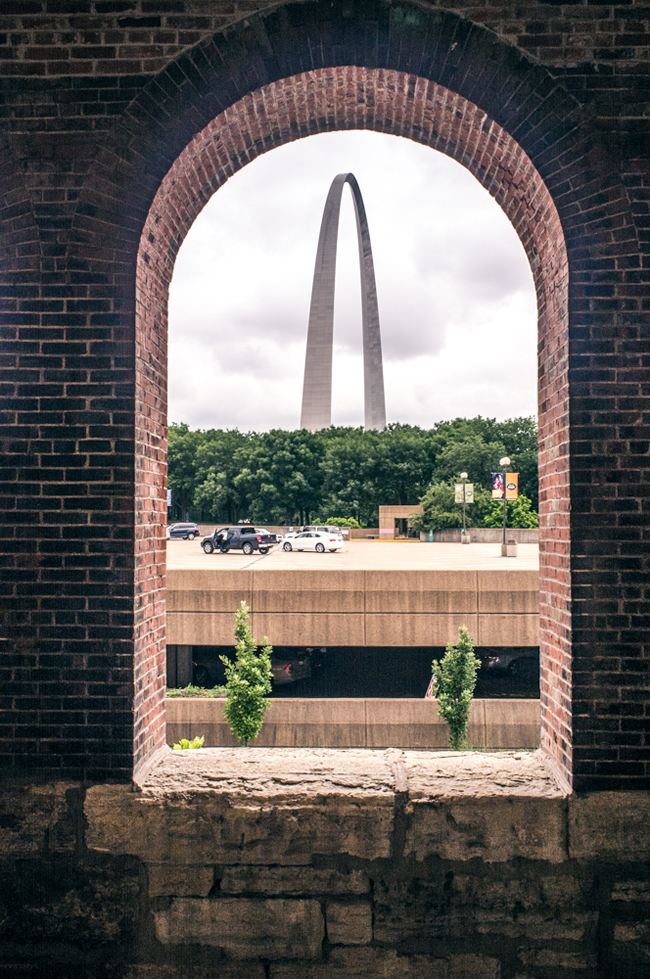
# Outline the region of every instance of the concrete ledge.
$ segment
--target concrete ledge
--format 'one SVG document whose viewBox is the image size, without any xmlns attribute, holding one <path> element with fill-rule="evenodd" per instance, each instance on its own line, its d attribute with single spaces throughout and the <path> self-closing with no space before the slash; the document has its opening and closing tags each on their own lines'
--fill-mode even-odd
<svg viewBox="0 0 650 979">
<path fill-rule="evenodd" d="M 444 645 L 457 641 L 459 625 L 467 626 L 477 645 L 502 646 L 539 645 L 539 571 L 523 568 L 515 574 L 500 567 L 491 570 L 377 569 L 337 570 L 331 566 L 318 570 L 265 570 L 266 564 L 247 571 L 212 562 L 207 570 L 188 569 L 168 571 L 167 641 L 177 645 L 231 645 L 235 610 L 244 599 L 251 609 L 251 627 L 258 643 L 267 635 L 273 645 L 294 646 L 305 645 L 387 647 Z"/>
<path fill-rule="evenodd" d="M 315 699 L 288 698 L 273 700 L 260 735 L 251 747 L 396 748 L 446 748 L 448 744 L 448 727 L 438 714 L 436 702 L 419 699 Z M 474 700 L 470 717 L 469 742 L 475 748 L 538 748 L 540 743 L 540 700 Z M 234 747 L 237 743 L 223 716 L 223 700 L 205 700 L 197 698 L 167 699 L 167 739 L 170 744 L 184 737 L 205 736 L 205 747 Z"/>
</svg>

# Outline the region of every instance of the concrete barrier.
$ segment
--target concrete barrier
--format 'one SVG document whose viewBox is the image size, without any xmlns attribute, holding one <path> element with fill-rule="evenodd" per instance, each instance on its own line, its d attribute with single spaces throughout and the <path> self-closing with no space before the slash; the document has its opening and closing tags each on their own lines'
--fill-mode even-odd
<svg viewBox="0 0 650 979">
<path fill-rule="evenodd" d="M 257 747 L 406 748 L 448 748 L 448 727 L 438 713 L 436 701 L 419 699 L 320 699 L 287 698 L 272 700 L 261 733 L 252 745 Z M 473 700 L 470 717 L 469 744 L 476 748 L 538 748 L 540 743 L 540 703 L 538 699 Z M 167 700 L 167 741 L 171 744 L 183 737 L 190 738 L 203 735 L 206 747 L 236 746 L 237 742 L 223 716 L 224 699 L 174 698 Z"/>
<path fill-rule="evenodd" d="M 472 543 L 500 543 L 502 539 L 502 528 L 467 528 Z M 530 543 L 539 543 L 539 528 L 507 528 L 507 539 L 515 539 L 519 544 Z M 461 527 L 433 532 L 433 543 L 460 543 Z M 421 532 L 420 537 L 420 542 L 429 542 L 429 532 Z"/>
<path fill-rule="evenodd" d="M 457 640 L 459 625 L 466 625 L 477 646 L 539 646 L 539 572 L 525 569 L 514 574 L 505 570 L 332 570 L 237 570 L 213 565 L 206 569 L 169 570 L 167 578 L 167 641 L 171 644 L 200 645 L 232 645 L 233 615 L 243 599 L 251 609 L 251 627 L 258 643 L 267 635 L 274 646 L 320 645 L 361 647 L 442 646 Z"/>
</svg>

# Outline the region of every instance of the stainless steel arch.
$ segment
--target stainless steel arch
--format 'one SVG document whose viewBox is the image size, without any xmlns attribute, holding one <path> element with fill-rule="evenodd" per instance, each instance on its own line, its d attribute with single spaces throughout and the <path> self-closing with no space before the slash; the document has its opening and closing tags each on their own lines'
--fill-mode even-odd
<svg viewBox="0 0 650 979">
<path fill-rule="evenodd" d="M 319 236 L 310 307 L 301 418 L 301 427 L 314 431 L 331 426 L 333 323 L 336 261 L 340 206 L 344 184 L 349 184 L 354 202 L 359 251 L 361 287 L 364 373 L 364 412 L 366 429 L 383 429 L 386 425 L 386 418 L 380 328 L 374 267 L 368 225 L 362 197 L 357 181 L 352 173 L 337 175 L 332 182 L 325 205 Z"/>
</svg>

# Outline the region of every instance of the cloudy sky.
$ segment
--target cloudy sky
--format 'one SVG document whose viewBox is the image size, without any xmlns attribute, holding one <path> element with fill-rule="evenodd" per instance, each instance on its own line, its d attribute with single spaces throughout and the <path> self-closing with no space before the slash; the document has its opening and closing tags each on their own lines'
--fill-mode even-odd
<svg viewBox="0 0 650 979">
<path fill-rule="evenodd" d="M 342 171 L 355 173 L 365 202 L 374 257 L 381 325 L 388 420 L 430 427 L 442 419 L 480 414 L 500 419 L 536 413 L 536 309 L 531 272 L 519 240 L 501 209 L 466 170 L 444 155 L 405 139 L 371 132 L 341 132 L 305 138 L 265 154 L 234 175 L 201 212 L 179 252 L 170 293 L 169 420 L 201 428 L 214 427 L 261 431 L 299 426 L 308 316 L 314 263 L 324 203 L 333 177 Z M 333 425 L 363 425 L 363 390 L 360 295 L 356 231 L 351 194 L 345 188 L 341 210 L 334 333 Z"/>
</svg>

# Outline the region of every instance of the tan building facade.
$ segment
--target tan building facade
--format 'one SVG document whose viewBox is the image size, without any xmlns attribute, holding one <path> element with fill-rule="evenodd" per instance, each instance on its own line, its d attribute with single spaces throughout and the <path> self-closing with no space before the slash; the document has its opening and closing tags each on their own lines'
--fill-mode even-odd
<svg viewBox="0 0 650 979">
<path fill-rule="evenodd" d="M 414 505 L 401 505 L 379 506 L 379 535 L 381 539 L 392 539 L 409 536 L 408 531 L 410 527 L 410 517 L 414 514 L 418 514 L 422 512 L 422 507 L 416 504 Z"/>
</svg>

